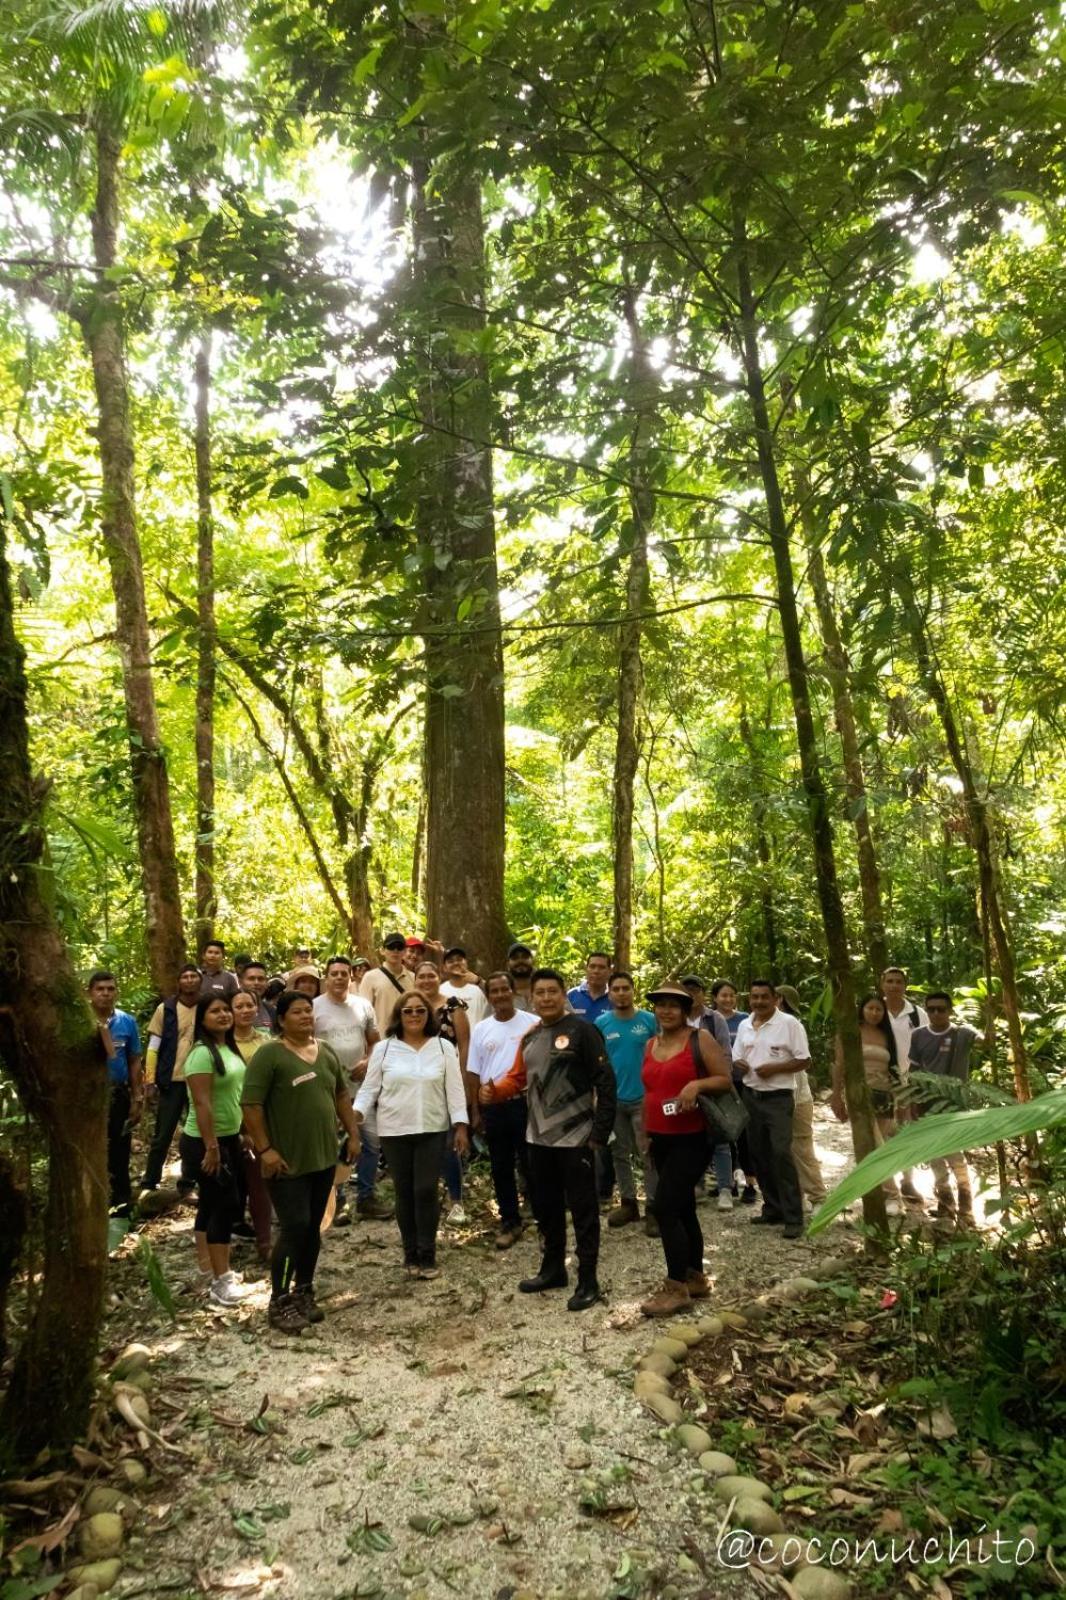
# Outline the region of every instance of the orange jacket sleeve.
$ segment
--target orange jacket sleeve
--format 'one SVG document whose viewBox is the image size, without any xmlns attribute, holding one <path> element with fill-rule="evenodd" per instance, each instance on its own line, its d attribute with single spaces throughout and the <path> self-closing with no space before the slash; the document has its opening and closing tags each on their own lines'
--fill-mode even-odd
<svg viewBox="0 0 1066 1600">
<path fill-rule="evenodd" d="M 521 1042 L 519 1042 L 514 1063 L 506 1075 L 486 1086 L 492 1090 L 492 1103 L 517 1097 L 526 1092 L 527 1080 L 526 1069 Z"/>
</svg>

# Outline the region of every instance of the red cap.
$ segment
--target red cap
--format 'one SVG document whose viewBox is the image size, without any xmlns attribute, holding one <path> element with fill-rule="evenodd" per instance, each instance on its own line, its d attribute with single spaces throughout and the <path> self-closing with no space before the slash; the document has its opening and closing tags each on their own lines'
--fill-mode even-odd
<svg viewBox="0 0 1066 1600">
<path fill-rule="evenodd" d="M 405 948 L 425 948 L 425 941 L 421 938 L 417 936 L 408 936 L 405 940 Z"/>
</svg>

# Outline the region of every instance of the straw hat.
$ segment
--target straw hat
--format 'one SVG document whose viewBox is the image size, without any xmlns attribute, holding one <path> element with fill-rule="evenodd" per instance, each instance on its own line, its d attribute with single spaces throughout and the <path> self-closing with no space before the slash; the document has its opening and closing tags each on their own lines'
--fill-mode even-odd
<svg viewBox="0 0 1066 1600">
<path fill-rule="evenodd" d="M 686 1013 L 692 1009 L 693 997 L 689 992 L 678 984 L 668 982 L 660 985 L 646 995 L 646 999 L 652 1003 L 664 1000 L 675 1000 Z"/>
</svg>

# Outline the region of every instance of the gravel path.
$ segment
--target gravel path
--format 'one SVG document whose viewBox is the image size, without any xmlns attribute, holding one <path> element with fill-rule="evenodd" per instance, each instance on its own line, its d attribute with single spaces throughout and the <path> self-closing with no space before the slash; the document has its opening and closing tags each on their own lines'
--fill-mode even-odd
<svg viewBox="0 0 1066 1600">
<path fill-rule="evenodd" d="M 154 1478 L 117 1594 L 221 1590 L 321 1600 L 357 1595 L 526 1600 L 603 1600 L 610 1596 L 710 1594 L 743 1600 L 759 1592 L 745 1574 L 700 1575 L 699 1558 L 713 1552 L 713 1532 L 702 1525 L 706 1502 L 690 1495 L 696 1465 L 631 1394 L 631 1364 L 669 1324 L 650 1324 L 639 1314 L 639 1300 L 662 1275 L 661 1247 L 638 1227 L 604 1232 L 600 1277 L 609 1301 L 582 1316 L 566 1313 L 563 1296 L 521 1297 L 515 1286 L 539 1259 L 534 1229 L 506 1256 L 494 1251 L 485 1179 L 476 1179 L 467 1198 L 473 1224 L 461 1234 L 444 1229 L 440 1280 L 411 1284 L 402 1276 L 394 1224 L 364 1223 L 327 1235 L 318 1282 L 326 1322 L 296 1340 L 273 1334 L 265 1322 L 266 1283 L 239 1313 L 211 1314 L 195 1296 L 181 1296 L 177 1325 L 149 1318 L 141 1267 L 130 1257 L 119 1263 L 125 1326 L 157 1352 L 149 1394 L 156 1427 L 185 1414 L 173 1437 L 197 1459 L 193 1467 Z M 750 1228 L 751 1208 L 720 1215 L 709 1200 L 700 1207 L 714 1292 L 701 1314 L 740 1303 L 840 1248 L 841 1226 L 815 1240 L 786 1243 L 776 1231 Z M 185 1212 L 152 1225 L 151 1237 L 172 1285 L 189 1276 L 190 1220 Z M 820 1108 L 816 1134 L 830 1180 L 847 1165 L 847 1134 Z M 579 1504 L 587 1472 L 614 1468 L 607 1504 L 592 1515 Z M 713 1410 L 698 1419 L 715 1435 Z"/>
</svg>

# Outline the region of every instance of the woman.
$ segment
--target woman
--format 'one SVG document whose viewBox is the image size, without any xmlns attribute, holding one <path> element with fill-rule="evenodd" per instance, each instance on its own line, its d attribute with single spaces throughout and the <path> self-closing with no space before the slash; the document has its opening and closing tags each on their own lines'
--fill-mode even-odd
<svg viewBox="0 0 1066 1600">
<path fill-rule="evenodd" d="M 897 1132 L 895 1108 L 895 1092 L 900 1083 L 895 1037 L 885 1000 L 880 994 L 869 993 L 860 1000 L 857 1010 L 862 1048 L 863 1064 L 880 1144 Z M 840 1122 L 850 1120 L 845 1095 L 843 1051 L 839 1035 L 835 1043 L 830 1106 Z M 886 1213 L 891 1216 L 900 1216 L 902 1209 L 897 1181 L 894 1176 L 881 1185 L 886 1197 Z"/>
<path fill-rule="evenodd" d="M 184 1065 L 190 1103 L 180 1142 L 183 1173 L 198 1184 L 198 1202 L 193 1232 L 201 1271 L 210 1278 L 208 1293 L 213 1304 L 228 1307 L 240 1304 L 246 1292 L 230 1268 L 230 1250 L 233 1226 L 241 1214 L 240 1172 L 242 1157 L 241 1130 L 241 1098 L 246 1064 L 235 1046 L 232 1009 L 226 999 L 210 994 L 197 1001 L 193 1045 Z"/>
<path fill-rule="evenodd" d="M 293 968 L 287 976 L 287 988 L 292 991 L 303 994 L 312 999 L 316 998 L 321 992 L 321 980 L 319 970 L 314 964 L 307 963 Z"/>
<path fill-rule="evenodd" d="M 313 1281 L 320 1250 L 320 1227 L 333 1186 L 337 1155 L 336 1125 L 339 1119 L 347 1133 L 347 1158 L 353 1162 L 360 1150 L 359 1132 L 342 1066 L 329 1046 L 314 1039 L 312 998 L 304 994 L 287 990 L 276 1003 L 280 1037 L 261 1044 L 246 1070 L 243 1104 L 246 1126 L 254 1144 L 280 1230 L 271 1261 L 272 1293 L 269 1310 L 270 1326 L 294 1335 L 324 1318 L 315 1300 Z"/>
<path fill-rule="evenodd" d="M 714 1008 L 722 1015 L 728 1028 L 731 1042 L 735 1041 L 737 1030 L 740 1024 L 750 1014 L 737 1009 L 737 989 L 731 981 L 722 979 L 713 982 L 711 991 Z M 757 1199 L 757 1182 L 746 1129 L 734 1146 L 735 1164 L 740 1170 L 744 1179 L 744 1187 L 740 1197 L 742 1205 L 754 1205 Z M 738 1090 L 744 1076 L 744 1068 L 732 1067 L 733 1084 Z"/>
<path fill-rule="evenodd" d="M 470 1036 L 470 1024 L 465 1001 L 453 995 L 447 996 L 441 991 L 439 970 L 433 962 L 426 961 L 419 964 L 415 971 L 415 990 L 426 1001 L 436 1021 L 438 1036 L 456 1046 L 468 1108 L 468 1121 L 472 1126 L 476 1120 L 471 1109 L 472 1096 L 466 1078 L 466 1066 Z M 467 1219 L 463 1203 L 463 1169 L 461 1160 L 454 1150 L 445 1147 L 442 1172 L 452 1206 L 445 1221 L 451 1226 L 463 1226 Z"/>
<path fill-rule="evenodd" d="M 255 1237 L 260 1262 L 269 1262 L 271 1254 L 271 1204 L 252 1141 L 246 1134 L 242 1139 L 243 1157 L 240 1171 L 243 1191 L 252 1220 L 252 1232 L 242 1218 L 234 1230 L 240 1237 Z M 260 1004 L 256 996 L 248 991 L 242 990 L 232 997 L 231 1006 L 234 1022 L 233 1031 L 234 1043 L 246 1065 L 261 1045 L 270 1038 L 269 1030 L 255 1026 Z"/>
<path fill-rule="evenodd" d="M 398 997 L 386 1035 L 372 1050 L 365 1079 L 356 1097 L 356 1116 L 360 1123 L 376 1108 L 378 1135 L 394 1184 L 396 1212 L 403 1245 L 405 1270 L 411 1278 L 436 1278 L 436 1240 L 439 1217 L 439 1179 L 444 1152 L 452 1129 L 451 1145 L 459 1159 L 467 1151 L 469 1116 L 456 1046 L 442 1037 L 432 1008 L 417 988 Z"/>
<path fill-rule="evenodd" d="M 696 1099 L 700 1093 L 727 1093 L 732 1087 L 729 1066 L 721 1049 L 705 1029 L 692 1030 L 687 1023 L 693 999 L 683 987 L 666 983 L 647 996 L 660 1028 L 659 1036 L 647 1042 L 642 1070 L 645 1127 L 657 1176 L 653 1208 L 658 1221 L 666 1263 L 666 1278 L 661 1289 L 640 1306 L 648 1317 L 668 1316 L 688 1308 L 693 1300 L 709 1295 L 709 1285 L 703 1270 L 703 1239 L 696 1211 L 696 1190 L 707 1164 L 708 1140 L 706 1121 Z"/>
</svg>

